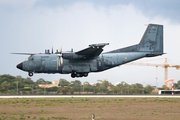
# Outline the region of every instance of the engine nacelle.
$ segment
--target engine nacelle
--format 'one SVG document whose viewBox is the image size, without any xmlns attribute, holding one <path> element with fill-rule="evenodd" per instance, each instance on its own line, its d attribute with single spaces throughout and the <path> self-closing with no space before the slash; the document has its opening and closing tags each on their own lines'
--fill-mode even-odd
<svg viewBox="0 0 180 120">
<path fill-rule="evenodd" d="M 74 53 L 62 53 L 62 57 L 65 59 L 85 59 L 85 56 L 81 55 L 78 55 Z"/>
</svg>

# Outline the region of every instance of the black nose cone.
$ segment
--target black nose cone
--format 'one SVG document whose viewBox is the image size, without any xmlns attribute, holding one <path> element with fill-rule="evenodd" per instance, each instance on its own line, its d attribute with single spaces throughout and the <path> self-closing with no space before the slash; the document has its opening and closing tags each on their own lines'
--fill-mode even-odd
<svg viewBox="0 0 180 120">
<path fill-rule="evenodd" d="M 16 66 L 17 68 L 22 70 L 22 63 L 21 63 Z"/>
</svg>

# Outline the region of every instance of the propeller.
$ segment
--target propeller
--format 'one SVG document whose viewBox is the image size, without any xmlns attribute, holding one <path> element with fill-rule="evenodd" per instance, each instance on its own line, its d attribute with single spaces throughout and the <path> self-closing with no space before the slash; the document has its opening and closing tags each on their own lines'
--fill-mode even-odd
<svg viewBox="0 0 180 120">
<path fill-rule="evenodd" d="M 53 53 L 53 45 L 52 47 L 52 55 Z"/>
<path fill-rule="evenodd" d="M 61 48 L 60 54 L 62 54 L 62 45 Z"/>
<path fill-rule="evenodd" d="M 59 66 L 63 64 L 62 51 L 62 46 L 59 54 L 57 54 L 59 57 L 59 65 L 58 63 Z"/>
</svg>

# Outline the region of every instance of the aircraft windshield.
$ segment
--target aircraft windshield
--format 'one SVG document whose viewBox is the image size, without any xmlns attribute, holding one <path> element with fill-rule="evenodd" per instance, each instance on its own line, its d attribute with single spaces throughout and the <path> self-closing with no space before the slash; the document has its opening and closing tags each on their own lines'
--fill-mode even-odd
<svg viewBox="0 0 180 120">
<path fill-rule="evenodd" d="M 29 61 L 33 61 L 33 57 L 30 56 L 28 59 Z"/>
<path fill-rule="evenodd" d="M 33 61 L 33 58 L 31 56 L 27 58 L 26 57 L 25 61 Z"/>
</svg>

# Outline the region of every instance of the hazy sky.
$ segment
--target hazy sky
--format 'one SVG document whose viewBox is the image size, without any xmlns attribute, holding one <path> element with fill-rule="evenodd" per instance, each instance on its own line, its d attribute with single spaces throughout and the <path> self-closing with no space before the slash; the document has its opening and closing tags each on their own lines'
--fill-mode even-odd
<svg viewBox="0 0 180 120">
<path fill-rule="evenodd" d="M 170 64 L 180 64 L 180 57 L 179 53 L 180 49 L 180 14 L 179 16 L 180 8 L 180 0 L 136 0 L 128 0 L 124 1 L 118 0 L 63 0 L 33 0 L 29 1 L 19 0 L 0 0 L 0 49 L 1 53 L 0 62 L 0 74 L 10 74 L 15 76 L 20 75 L 25 78 L 28 77 L 27 73 L 16 68 L 17 64 L 25 60 L 29 56 L 15 55 L 9 54 L 13 52 L 44 53 L 44 49 L 50 49 L 54 46 L 54 50 L 63 47 L 63 51 L 68 51 L 72 48 L 76 51 L 86 48 L 90 44 L 107 42 L 111 44 L 105 47 L 103 51 L 107 51 L 120 48 L 139 43 L 140 40 L 146 28 L 149 23 L 161 24 L 164 25 L 164 49 L 165 55 L 158 57 L 141 59 L 144 60 L 148 60 L 166 58 L 170 59 Z M 35 74 L 31 79 L 35 81 L 40 78 L 44 78 L 46 80 L 59 80 L 61 77 L 70 81 L 77 79 L 83 82 L 88 81 L 90 83 L 106 79 L 113 83 L 124 81 L 131 84 L 135 83 L 148 84 L 162 86 L 164 78 L 164 68 L 159 68 L 144 66 L 136 66 L 122 65 L 124 66 L 114 68 L 100 73 L 90 73 L 87 78 L 78 78 L 72 79 L 70 75 L 57 74 L 53 75 L 49 74 Z M 168 78 L 174 78 L 176 83 L 180 78 L 180 70 L 176 70 L 175 68 L 169 68 Z M 161 60 L 154 63 L 163 64 L 165 60 Z M 156 83 L 156 77 L 158 78 Z"/>
</svg>

